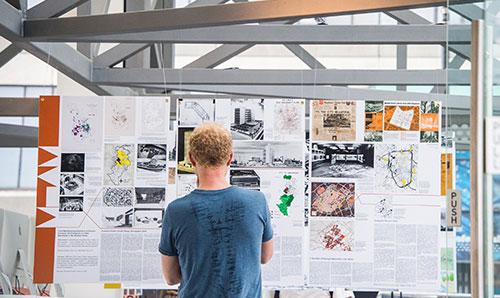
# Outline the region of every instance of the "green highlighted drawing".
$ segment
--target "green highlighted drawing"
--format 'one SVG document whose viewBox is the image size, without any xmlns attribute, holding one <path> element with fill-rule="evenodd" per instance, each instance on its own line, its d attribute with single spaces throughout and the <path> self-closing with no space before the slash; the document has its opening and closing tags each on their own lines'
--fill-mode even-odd
<svg viewBox="0 0 500 298">
<path fill-rule="evenodd" d="M 283 215 L 288 216 L 288 207 L 290 207 L 294 199 L 294 195 L 291 192 L 291 180 L 292 176 L 290 175 L 284 175 L 283 177 L 284 181 L 285 179 L 286 185 L 280 198 L 281 203 L 276 205 L 280 211 Z"/>
<path fill-rule="evenodd" d="M 449 281 L 452 282 L 454 281 L 454 274 L 452 273 L 448 273 L 450 274 L 446 274 L 445 276 L 442 276 L 442 281 L 445 282 Z"/>
</svg>

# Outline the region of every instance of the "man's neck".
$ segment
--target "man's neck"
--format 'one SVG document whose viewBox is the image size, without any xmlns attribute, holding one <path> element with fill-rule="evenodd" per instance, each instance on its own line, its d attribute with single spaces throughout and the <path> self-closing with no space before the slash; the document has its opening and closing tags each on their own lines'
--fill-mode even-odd
<svg viewBox="0 0 500 298">
<path fill-rule="evenodd" d="M 225 175 L 228 168 L 222 167 L 220 168 L 198 168 L 197 171 L 198 185 L 198 189 L 207 190 L 216 190 L 226 188 L 230 186 L 226 179 Z"/>
</svg>

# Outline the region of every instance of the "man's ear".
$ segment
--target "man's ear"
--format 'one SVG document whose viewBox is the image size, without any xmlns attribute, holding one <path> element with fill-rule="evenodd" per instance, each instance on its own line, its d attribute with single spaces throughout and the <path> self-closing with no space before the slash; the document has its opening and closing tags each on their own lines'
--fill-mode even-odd
<svg viewBox="0 0 500 298">
<path fill-rule="evenodd" d="M 230 166 L 231 162 L 232 161 L 234 152 L 232 151 L 230 155 L 229 159 L 226 165 L 226 166 Z"/>
<path fill-rule="evenodd" d="M 188 152 L 188 156 L 191 164 L 194 166 L 196 165 L 196 163 L 192 157 L 190 152 Z"/>
</svg>

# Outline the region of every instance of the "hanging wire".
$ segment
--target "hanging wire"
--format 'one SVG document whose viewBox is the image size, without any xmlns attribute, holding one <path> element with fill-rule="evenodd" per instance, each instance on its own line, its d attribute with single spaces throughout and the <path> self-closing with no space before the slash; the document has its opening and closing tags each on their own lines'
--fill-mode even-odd
<svg viewBox="0 0 500 298">
<path fill-rule="evenodd" d="M 162 69 L 163 78 L 164 88 L 164 93 L 167 94 L 166 76 L 165 69 L 165 64 L 163 52 L 163 44 L 158 44 L 160 59 L 160 66 Z"/>
<path fill-rule="evenodd" d="M 50 70 L 51 68 L 50 63 L 52 47 L 52 43 L 49 43 L 49 49 L 46 64 L 46 69 L 45 73 L 46 73 L 45 77 L 46 85 L 47 86 L 51 85 L 50 78 Z"/>
</svg>

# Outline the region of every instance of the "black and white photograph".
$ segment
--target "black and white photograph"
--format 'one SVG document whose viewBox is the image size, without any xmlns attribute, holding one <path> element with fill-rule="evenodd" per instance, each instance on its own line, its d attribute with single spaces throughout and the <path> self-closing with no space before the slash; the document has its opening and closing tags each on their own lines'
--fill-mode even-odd
<svg viewBox="0 0 500 298">
<path fill-rule="evenodd" d="M 162 208 L 135 208 L 134 214 L 135 222 L 135 228 L 162 228 L 163 212 L 164 212 Z"/>
<path fill-rule="evenodd" d="M 82 196 L 76 197 L 71 197 L 61 196 L 59 199 L 59 211 L 62 212 L 82 212 L 83 210 L 83 198 Z"/>
<path fill-rule="evenodd" d="M 364 134 L 364 141 L 367 142 L 382 142 L 383 140 L 383 132 L 381 131 L 365 131 Z"/>
<path fill-rule="evenodd" d="M 85 154 L 83 153 L 62 153 L 61 156 L 61 172 L 84 172 L 85 168 Z"/>
<path fill-rule="evenodd" d="M 103 202 L 105 206 L 112 207 L 124 207 L 133 205 L 134 197 L 133 187 L 107 187 L 109 188 L 104 188 L 103 193 Z"/>
<path fill-rule="evenodd" d="M 165 172 L 167 165 L 167 155 L 166 144 L 138 144 L 137 159 L 137 168 L 139 173 L 142 172 L 150 173 L 153 172 Z"/>
<path fill-rule="evenodd" d="M 230 184 L 233 185 L 249 189 L 259 189 L 260 187 L 260 178 L 258 174 L 257 174 L 255 170 L 230 170 Z"/>
<path fill-rule="evenodd" d="M 263 140 L 264 136 L 264 99 L 231 99 L 231 110 L 232 114 L 231 129 L 231 133 L 233 140 Z"/>
<path fill-rule="evenodd" d="M 136 187 L 135 190 L 136 200 L 136 204 L 139 205 L 151 204 L 154 205 L 163 205 L 165 202 L 165 197 L 166 193 L 165 188 L 138 187 Z"/>
<path fill-rule="evenodd" d="M 84 194 L 84 174 L 68 173 L 61 173 L 60 176 L 60 195 L 75 196 Z"/>
<path fill-rule="evenodd" d="M 234 155 L 231 163 L 231 167 L 236 168 L 303 168 L 304 161 L 303 146 L 303 142 L 289 142 L 267 141 L 255 142 L 237 141 L 233 143 L 233 149 Z"/>
<path fill-rule="evenodd" d="M 382 101 L 366 101 L 365 104 L 365 112 L 372 113 L 378 113 L 383 112 L 384 108 L 384 102 Z"/>
<path fill-rule="evenodd" d="M 439 102 L 431 101 L 422 101 L 421 104 L 421 108 L 420 112 L 424 114 L 431 114 L 429 113 L 435 114 L 439 113 L 440 106 Z"/>
<path fill-rule="evenodd" d="M 420 139 L 421 142 L 424 143 L 438 143 L 439 141 L 439 132 L 435 131 L 421 131 L 420 134 L 421 134 Z"/>
<path fill-rule="evenodd" d="M 374 145 L 370 144 L 348 144 L 326 143 L 312 143 L 312 177 L 341 177 L 350 178 L 369 177 L 374 174 Z"/>
<path fill-rule="evenodd" d="M 172 162 L 175 162 L 176 160 L 176 150 L 177 152 L 176 143 L 176 131 L 169 131 L 168 138 L 168 160 Z"/>
<path fill-rule="evenodd" d="M 101 228 L 129 228 L 133 227 L 134 217 L 134 209 L 129 207 L 125 208 L 102 208 L 102 224 Z"/>
</svg>

